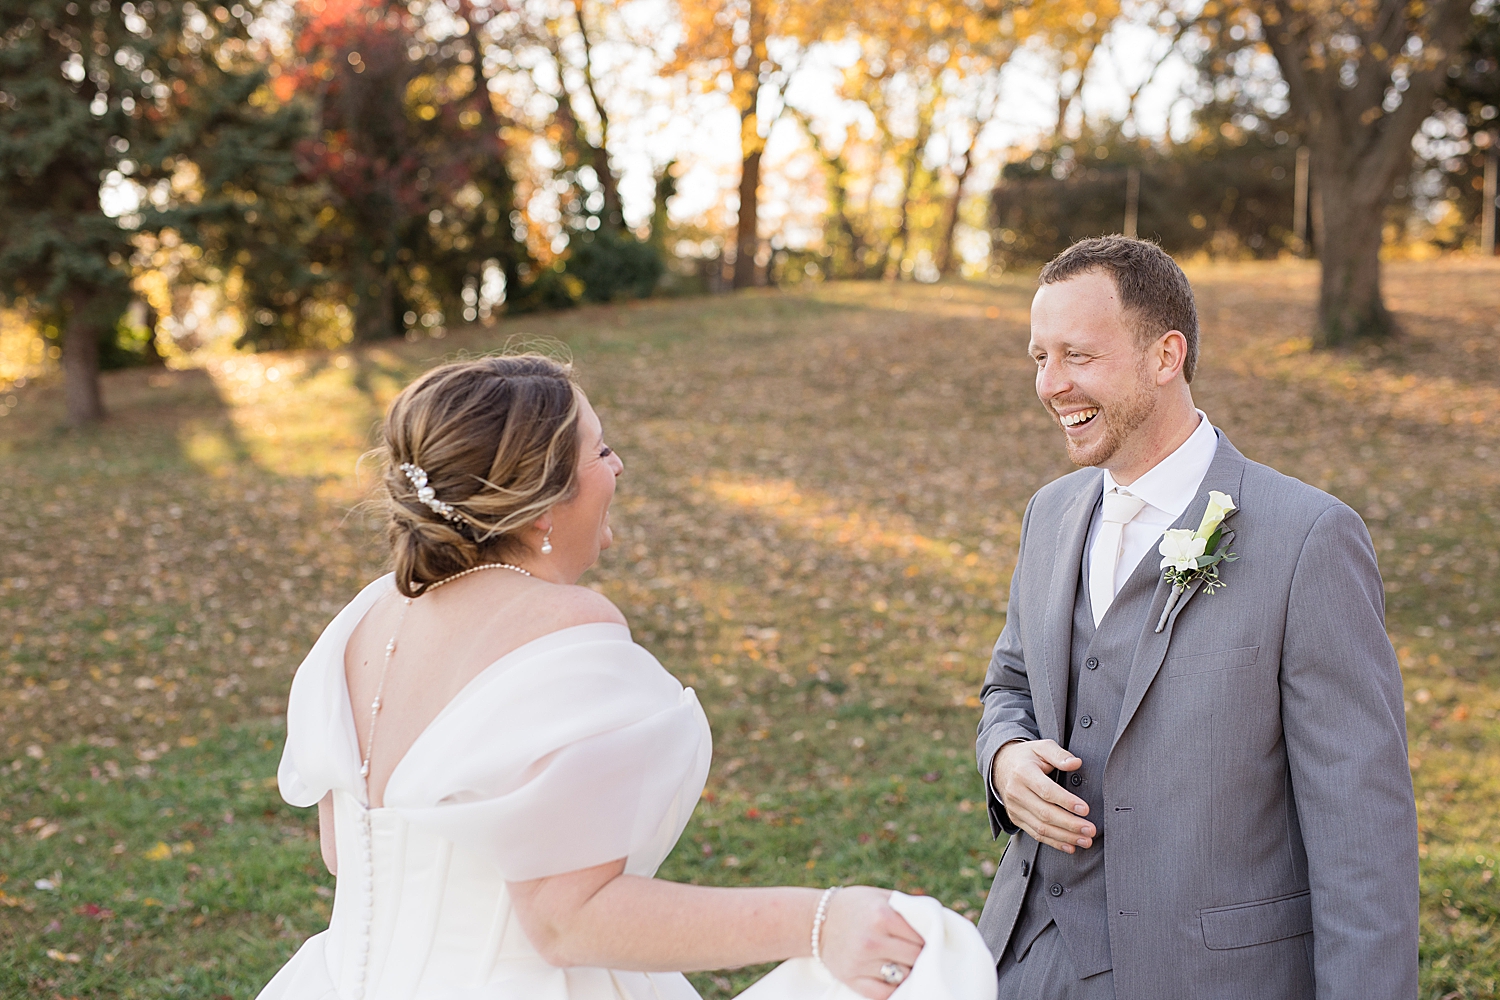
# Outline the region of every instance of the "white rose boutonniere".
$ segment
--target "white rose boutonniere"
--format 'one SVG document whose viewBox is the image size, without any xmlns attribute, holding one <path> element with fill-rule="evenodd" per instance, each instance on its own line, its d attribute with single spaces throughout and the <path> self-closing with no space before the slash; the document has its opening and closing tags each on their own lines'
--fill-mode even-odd
<svg viewBox="0 0 1500 1000">
<path fill-rule="evenodd" d="M 1231 497 L 1219 491 L 1210 491 L 1207 508 L 1198 530 L 1172 529 L 1165 532 L 1159 546 L 1164 580 L 1172 585 L 1172 591 L 1155 631 L 1162 631 L 1171 612 L 1189 586 L 1201 579 L 1203 591 L 1210 594 L 1226 585 L 1218 577 L 1220 563 L 1235 561 L 1238 557 L 1222 543 L 1222 522 L 1237 509 Z"/>
</svg>

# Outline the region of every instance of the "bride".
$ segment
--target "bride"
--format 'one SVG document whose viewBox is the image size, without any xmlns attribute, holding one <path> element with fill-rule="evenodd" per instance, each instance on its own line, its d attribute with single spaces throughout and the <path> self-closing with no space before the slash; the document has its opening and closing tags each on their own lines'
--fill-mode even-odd
<svg viewBox="0 0 1500 1000">
<path fill-rule="evenodd" d="M 682 832 L 705 783 L 710 757 L 710 731 L 696 698 L 633 641 L 619 609 L 577 581 L 611 542 L 608 509 L 624 463 L 603 440 L 600 421 L 566 366 L 527 354 L 447 364 L 428 373 L 397 396 L 384 423 L 384 485 L 395 571 L 367 586 L 329 625 L 297 672 L 290 695 L 279 788 L 292 805 L 318 807 L 322 856 L 338 883 L 330 927 L 307 941 L 260 995 L 261 1000 L 695 1000 L 682 971 L 733 967 L 812 955 L 837 979 L 865 998 L 887 998 L 916 963 L 924 941 L 878 888 L 709 888 L 653 878 Z"/>
</svg>

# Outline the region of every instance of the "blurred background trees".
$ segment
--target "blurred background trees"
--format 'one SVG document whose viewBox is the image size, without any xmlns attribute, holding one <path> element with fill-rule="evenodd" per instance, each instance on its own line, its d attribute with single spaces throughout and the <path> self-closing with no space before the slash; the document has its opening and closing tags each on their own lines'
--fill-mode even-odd
<svg viewBox="0 0 1500 1000">
<path fill-rule="evenodd" d="M 1315 343 L 1331 346 L 1391 332 L 1379 285 L 1380 254 L 1493 250 L 1496 155 L 1500 150 L 1500 3 L 1440 0 L 1417 7 L 1392 0 L 1209 0 L 1205 3 L 967 0 L 877 0 L 855 7 L 800 0 L 269 0 L 109 3 L 98 0 L 0 0 L 0 298 L 10 325 L 28 323 L 66 370 L 72 420 L 98 419 L 97 370 L 195 351 L 320 346 L 398 336 L 439 337 L 453 324 L 496 322 L 505 313 L 651 295 L 822 279 L 938 280 L 1033 266 L 1082 236 L 1131 230 L 1186 258 L 1318 257 L 1324 274 Z"/>
</svg>

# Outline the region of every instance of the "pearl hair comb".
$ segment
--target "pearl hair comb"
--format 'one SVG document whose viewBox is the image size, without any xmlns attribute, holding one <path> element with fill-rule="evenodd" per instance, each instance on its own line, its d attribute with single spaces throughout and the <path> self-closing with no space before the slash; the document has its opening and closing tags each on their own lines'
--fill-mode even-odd
<svg viewBox="0 0 1500 1000">
<path fill-rule="evenodd" d="M 455 523 L 464 523 L 464 519 L 453 506 L 436 498 L 434 489 L 429 485 L 426 471 L 413 463 L 402 463 L 398 468 L 403 472 L 416 490 L 418 499 L 439 515 Z"/>
</svg>

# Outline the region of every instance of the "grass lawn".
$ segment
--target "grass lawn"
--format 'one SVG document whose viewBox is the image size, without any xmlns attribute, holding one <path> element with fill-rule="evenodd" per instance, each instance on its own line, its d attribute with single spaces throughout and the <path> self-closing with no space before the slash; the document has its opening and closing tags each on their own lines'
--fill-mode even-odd
<svg viewBox="0 0 1500 1000">
<path fill-rule="evenodd" d="M 61 431 L 58 387 L 28 386 L 0 423 L 0 997 L 33 1000 L 182 997 L 248 1000 L 303 939 L 326 924 L 332 883 L 318 860 L 313 812 L 285 808 L 273 788 L 290 674 L 325 622 L 385 563 L 380 537 L 354 507 L 364 494 L 355 466 L 387 401 L 414 373 L 443 358 L 543 337 L 567 342 L 627 470 L 615 508 L 616 544 L 589 579 L 624 609 L 638 638 L 699 693 L 715 730 L 716 758 L 703 803 L 663 875 L 712 884 L 869 882 L 925 892 L 976 916 L 1000 849 L 988 836 L 972 749 L 979 683 L 999 628 L 1025 500 L 1068 467 L 1060 438 L 1033 397 L 1026 345 L 1029 279 L 987 285 L 851 285 L 584 309 L 426 340 L 336 351 L 235 357 L 192 370 L 118 373 L 105 379 L 110 423 L 91 433 Z M 1195 398 L 1243 452 L 1344 498 L 1369 522 L 1387 583 L 1390 631 L 1403 667 L 1423 856 L 1423 1000 L 1499 998 L 1500 721 L 1500 262 L 1450 261 L 1390 265 L 1387 292 L 1407 335 L 1388 347 L 1316 356 L 1307 349 L 1317 270 L 1302 264 L 1207 267 L 1193 271 L 1206 336 Z M 707 998 L 730 997 L 760 970 L 693 977 Z"/>
</svg>

